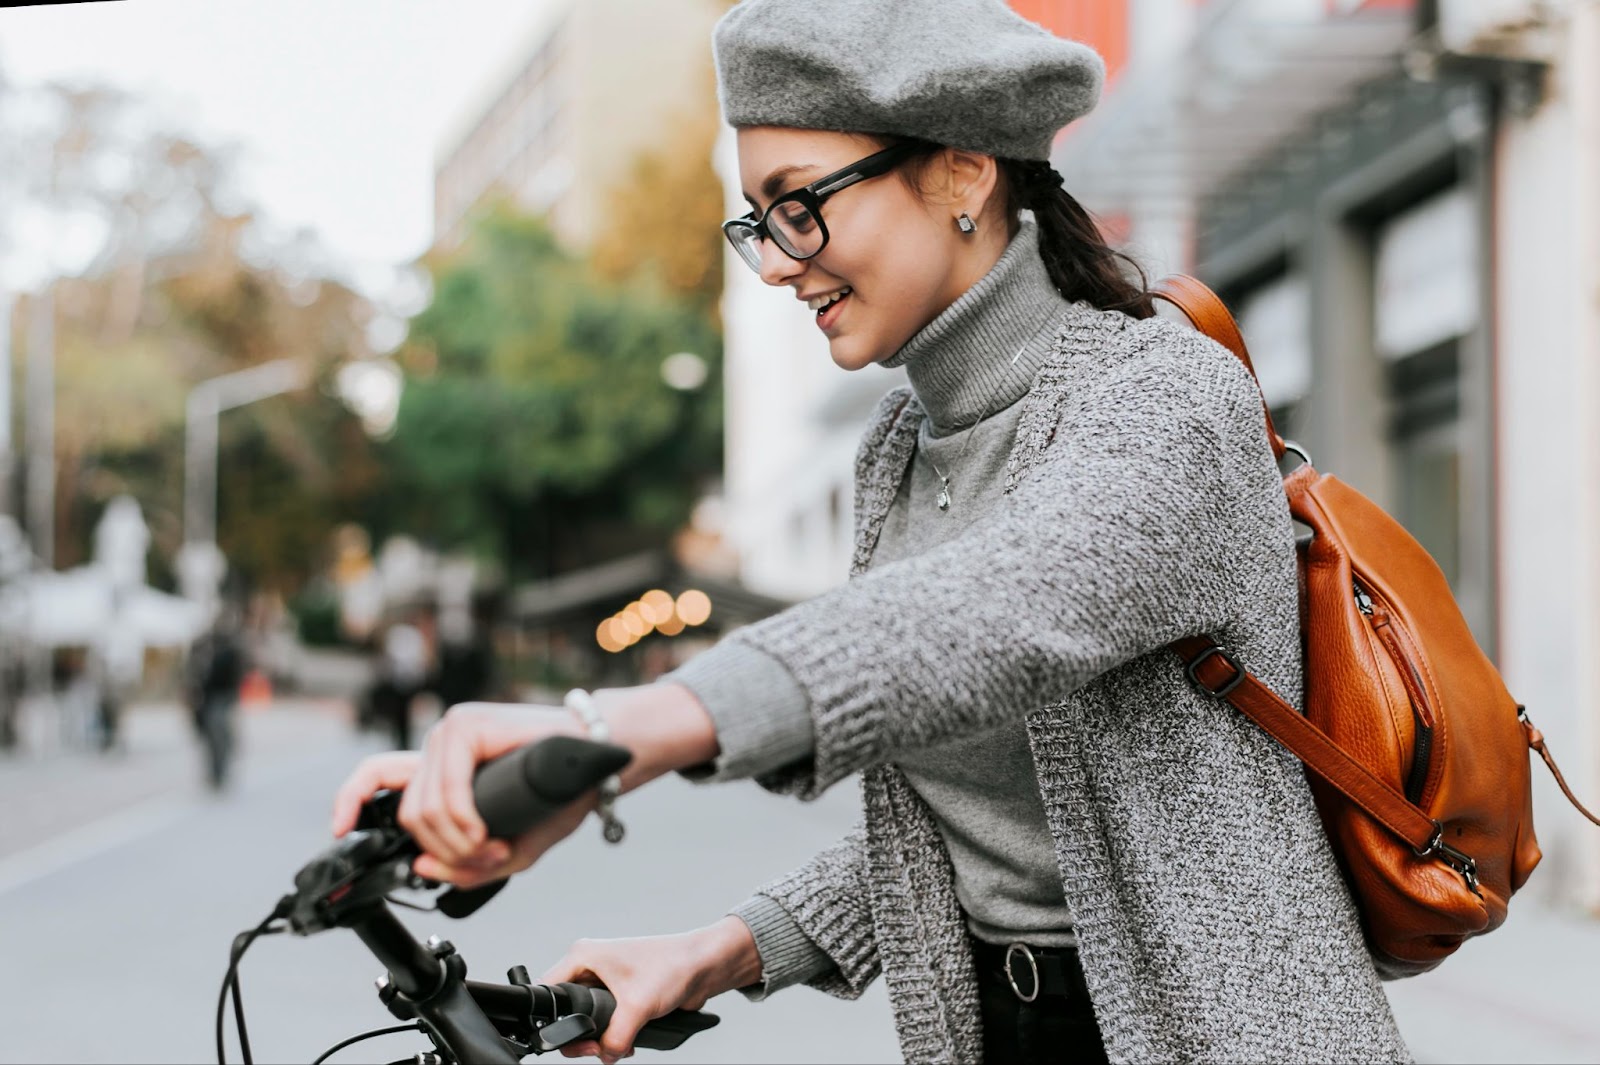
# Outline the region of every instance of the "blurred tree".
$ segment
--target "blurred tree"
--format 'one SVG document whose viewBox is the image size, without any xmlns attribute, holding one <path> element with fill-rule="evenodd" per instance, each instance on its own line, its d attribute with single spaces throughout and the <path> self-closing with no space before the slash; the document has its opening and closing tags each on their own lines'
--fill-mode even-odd
<svg viewBox="0 0 1600 1065">
<path fill-rule="evenodd" d="M 0 133 L 10 133 L 13 201 L 0 220 L 0 234 L 24 241 L 30 218 L 50 217 L 76 235 L 78 264 L 56 263 L 71 275 L 56 282 L 56 349 L 57 565 L 68 566 L 86 558 L 91 527 L 107 499 L 125 491 L 141 501 L 153 532 L 152 572 L 160 576 L 181 541 L 185 400 L 201 380 L 276 358 L 295 357 L 309 361 L 318 387 L 233 411 L 223 417 L 219 469 L 219 543 L 245 582 L 291 590 L 312 573 L 330 527 L 369 507 L 380 473 L 359 422 L 336 397 L 331 381 L 340 363 L 369 354 L 364 330 L 374 310 L 359 293 L 313 276 L 304 241 L 276 247 L 250 212 L 231 205 L 228 155 L 168 131 L 133 99 L 110 90 L 49 89 L 40 91 L 26 110 L 0 112 Z M 17 317 L 19 346 L 30 309 L 24 302 Z"/>
<path fill-rule="evenodd" d="M 599 280 L 587 264 L 562 253 L 542 221 L 518 214 L 503 202 L 486 208 L 459 249 L 426 260 L 434 281 L 433 303 L 414 320 L 400 357 L 408 373 L 395 433 L 385 448 L 403 512 L 392 519 L 442 547 L 466 546 L 501 559 L 513 576 L 546 575 L 661 542 L 684 521 L 703 480 L 720 469 L 720 337 L 696 301 L 675 298 L 649 279 Z M 677 392 L 663 380 L 662 361 L 683 350 L 697 354 L 712 368 L 704 387 Z"/>
</svg>

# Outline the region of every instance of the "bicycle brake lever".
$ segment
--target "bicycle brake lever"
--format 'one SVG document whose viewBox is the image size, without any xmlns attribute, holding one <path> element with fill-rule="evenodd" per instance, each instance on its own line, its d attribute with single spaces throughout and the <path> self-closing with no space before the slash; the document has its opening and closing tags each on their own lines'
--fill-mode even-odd
<svg viewBox="0 0 1600 1065">
<path fill-rule="evenodd" d="M 581 1013 L 572 1013 L 564 1016 L 538 1029 L 536 1049 L 540 1053 L 556 1050 L 577 1040 L 595 1037 L 597 1031 L 594 1021 L 589 1015 Z"/>
<path fill-rule="evenodd" d="M 491 900 L 508 883 L 508 879 L 503 879 L 469 889 L 452 888 L 439 895 L 435 902 L 439 912 L 450 918 L 459 919 L 469 916 Z"/>
</svg>

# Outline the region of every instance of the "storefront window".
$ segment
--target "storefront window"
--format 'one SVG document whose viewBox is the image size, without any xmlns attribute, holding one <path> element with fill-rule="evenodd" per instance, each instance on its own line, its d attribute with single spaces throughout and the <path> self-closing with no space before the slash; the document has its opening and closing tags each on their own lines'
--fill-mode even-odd
<svg viewBox="0 0 1600 1065">
<path fill-rule="evenodd" d="M 1238 323 L 1252 360 L 1265 399 L 1279 434 L 1292 439 L 1300 430 L 1302 402 L 1308 397 L 1312 382 L 1312 354 L 1310 334 L 1310 286 L 1302 273 L 1289 273 L 1252 288 L 1238 300 Z"/>
<path fill-rule="evenodd" d="M 1392 414 L 1390 440 L 1398 491 L 1395 515 L 1436 560 L 1459 597 L 1463 588 L 1462 527 L 1462 424 L 1460 414 L 1460 339 L 1476 327 L 1478 270 L 1472 200 L 1459 186 L 1432 197 L 1388 220 L 1376 233 L 1375 347 L 1385 365 Z"/>
</svg>

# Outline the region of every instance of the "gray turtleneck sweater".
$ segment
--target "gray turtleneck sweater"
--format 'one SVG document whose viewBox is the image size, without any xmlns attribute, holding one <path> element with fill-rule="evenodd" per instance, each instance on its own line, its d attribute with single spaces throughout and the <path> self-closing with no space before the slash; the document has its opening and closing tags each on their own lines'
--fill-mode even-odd
<svg viewBox="0 0 1600 1065">
<path fill-rule="evenodd" d="M 910 339 L 885 365 L 904 365 L 912 387 L 927 413 L 912 463 L 887 516 L 872 561 L 874 568 L 945 544 L 1000 501 L 1024 395 L 1051 352 L 1051 328 L 1065 302 L 1052 285 L 1039 253 L 1037 225 L 1024 214 L 1021 227 L 993 269 Z M 993 729 L 920 749 L 897 752 L 896 762 L 932 811 L 955 870 L 955 889 L 973 935 L 996 944 L 1020 940 L 1051 947 L 1075 943 L 1021 715 Z M 723 771 L 761 773 L 811 754 L 810 708 L 805 693 L 782 665 L 758 649 L 724 642 L 663 679 L 684 684 L 703 702 L 718 727 Z M 733 910 L 752 928 L 764 966 L 763 994 L 813 977 L 831 964 L 779 904 L 759 893 Z M 950 507 L 940 510 L 941 472 L 949 478 Z"/>
</svg>

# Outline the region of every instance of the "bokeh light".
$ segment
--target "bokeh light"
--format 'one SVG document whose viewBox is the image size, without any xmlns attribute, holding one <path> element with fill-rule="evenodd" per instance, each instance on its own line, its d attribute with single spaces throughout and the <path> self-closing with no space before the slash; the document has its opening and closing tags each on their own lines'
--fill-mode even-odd
<svg viewBox="0 0 1600 1065">
<path fill-rule="evenodd" d="M 709 619 L 712 609 L 711 599 L 704 592 L 691 588 L 680 594 L 675 605 L 676 614 L 686 625 L 695 626 L 705 623 Z"/>
</svg>

